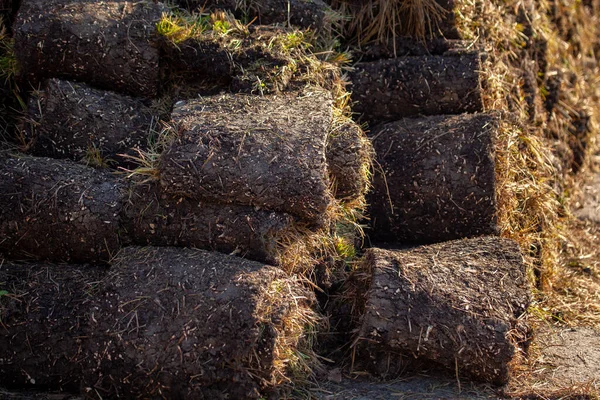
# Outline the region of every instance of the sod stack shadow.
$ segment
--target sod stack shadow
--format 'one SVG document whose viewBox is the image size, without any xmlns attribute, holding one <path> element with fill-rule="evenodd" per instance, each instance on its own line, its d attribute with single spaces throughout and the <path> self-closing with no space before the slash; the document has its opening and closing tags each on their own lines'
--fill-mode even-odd
<svg viewBox="0 0 600 400">
<path fill-rule="evenodd" d="M 529 332 L 525 317 L 530 298 L 524 263 L 518 245 L 510 240 L 496 237 L 480 237 L 395 251 L 373 248 L 366 251 L 361 269 L 371 275 L 366 300 L 355 344 L 357 364 L 354 369 L 363 369 L 390 379 L 407 370 L 431 366 L 432 362 L 439 364 L 458 374 L 482 381 L 497 384 L 505 384 L 509 376 L 509 366 L 519 346 L 526 346 Z"/>
<path fill-rule="evenodd" d="M 206 11 L 223 10 L 230 11 L 239 18 L 245 18 L 249 20 L 256 19 L 256 23 L 261 25 L 282 24 L 287 26 L 289 24 L 302 28 L 310 28 L 317 29 L 330 28 L 332 23 L 333 13 L 329 5 L 325 2 L 321 0 L 251 0 L 243 3 L 233 0 L 175 0 L 176 4 L 189 10 L 194 11 L 201 10 Z"/>
<path fill-rule="evenodd" d="M 132 164 L 127 156 L 137 155 L 135 148 L 147 148 L 151 129 L 158 124 L 158 119 L 146 105 L 138 99 L 108 91 L 94 89 L 88 85 L 56 79 L 50 79 L 42 90 L 34 93 L 29 102 L 28 109 L 28 122 L 26 128 L 26 137 L 30 144 L 30 152 L 35 155 L 56 158 L 68 158 L 73 160 L 90 162 L 95 157 L 100 157 L 100 161 L 112 166 Z"/>
<path fill-rule="evenodd" d="M 176 104 L 171 118 L 179 133 L 178 138 L 161 155 L 159 166 L 161 183 L 165 192 L 210 202 L 254 206 L 263 209 L 288 213 L 310 224 L 323 224 L 326 219 L 326 212 L 332 201 L 326 159 L 326 141 L 331 128 L 333 107 L 330 93 L 317 89 L 301 93 L 290 93 L 257 97 L 241 94 L 226 94 L 206 97 Z"/>
<path fill-rule="evenodd" d="M 293 71 L 289 68 L 283 68 L 291 61 L 273 48 L 273 43 L 287 37 L 289 32 L 282 28 L 260 26 L 249 28 L 248 34 L 241 34 L 233 32 L 227 35 L 212 31 L 207 31 L 195 37 L 188 38 L 177 43 L 167 38 L 161 38 L 162 57 L 161 61 L 172 80 L 193 83 L 198 82 L 210 87 L 229 87 L 235 92 L 250 92 L 256 89 L 256 79 L 250 79 L 249 75 L 256 74 L 265 84 L 276 79 L 283 89 L 292 77 Z M 198 92 L 191 88 L 182 88 L 182 97 L 195 98 Z"/>
<path fill-rule="evenodd" d="M 280 269 L 226 255 L 198 250 L 170 248 L 126 248 L 116 257 L 109 271 L 88 266 L 48 265 L 4 265 L 0 272 L 0 283 L 11 295 L 0 298 L 2 326 L 0 333 L 0 385 L 9 388 L 43 388 L 47 390 L 81 391 L 87 398 L 135 398 L 258 399 L 270 392 L 276 392 L 287 373 L 285 366 L 304 334 L 302 328 L 311 316 L 312 295 Z"/>
<path fill-rule="evenodd" d="M 44 259 L 63 262 L 87 262 L 108 261 L 119 249 L 119 234 L 120 215 L 125 193 L 125 187 L 110 173 L 93 169 L 67 160 L 31 157 L 9 157 L 0 160 L 0 253 L 10 259 Z"/>
<path fill-rule="evenodd" d="M 480 72 L 481 68 L 480 54 L 476 52 L 438 56 L 413 56 L 360 63 L 357 64 L 349 75 L 351 85 L 352 99 L 355 103 L 354 110 L 364 120 L 373 125 L 380 122 L 395 121 L 405 117 L 420 115 L 456 114 L 482 111 L 483 107 L 481 92 Z"/>
<path fill-rule="evenodd" d="M 287 214 L 258 210 L 251 207 L 208 203 L 202 201 L 165 194 L 157 182 L 133 182 L 123 210 L 122 224 L 123 234 L 131 244 L 142 245 L 191 247 L 234 254 L 254 260 L 274 264 L 278 263 L 278 238 L 294 225 L 294 219 Z"/>
<path fill-rule="evenodd" d="M 373 240 L 387 242 L 411 242 L 428 243 L 486 234 L 498 234 L 497 222 L 494 144 L 499 122 L 497 114 L 483 113 L 452 116 L 433 116 L 413 119 L 409 118 L 378 126 L 371 133 L 379 167 L 375 172 L 373 188 L 368 198 L 372 229 L 370 235 Z"/>
<path fill-rule="evenodd" d="M 159 50 L 155 45 L 156 25 L 164 8 L 161 3 L 124 1 L 60 0 L 24 0 L 14 25 L 15 37 L 15 51 L 23 75 L 33 82 L 39 82 L 47 78 L 56 77 L 81 81 L 103 88 L 151 98 L 156 95 L 159 81 Z"/>
</svg>

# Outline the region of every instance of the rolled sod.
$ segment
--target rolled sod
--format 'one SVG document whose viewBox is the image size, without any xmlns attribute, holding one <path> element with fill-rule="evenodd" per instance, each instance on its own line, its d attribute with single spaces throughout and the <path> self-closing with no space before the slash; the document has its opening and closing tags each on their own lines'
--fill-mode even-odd
<svg viewBox="0 0 600 400">
<path fill-rule="evenodd" d="M 479 52 L 440 56 L 413 56 L 358 63 L 350 74 L 352 99 L 355 103 L 354 111 L 373 126 L 378 122 L 395 121 L 405 117 L 420 115 L 456 114 L 483 111 L 480 76 L 481 65 Z"/>
<path fill-rule="evenodd" d="M 460 240 L 396 251 L 371 248 L 366 253 L 361 267 L 370 275 L 364 309 L 355 343 L 355 369 L 363 369 L 377 375 L 392 379 L 404 371 L 439 364 L 456 374 L 486 382 L 503 385 L 509 378 L 510 364 L 519 346 L 525 346 L 528 339 L 529 328 L 524 317 L 530 301 L 530 296 L 524 264 L 518 245 L 510 240 L 494 237 L 482 237 L 474 239 Z"/>
<path fill-rule="evenodd" d="M 11 259 L 36 259 L 66 262 L 94 262 L 107 261 L 119 250 L 119 233 L 120 215 L 123 204 L 125 188 L 112 174 L 75 163 L 71 161 L 32 157 L 5 157 L 0 160 L 0 253 L 5 257 Z"/>
<path fill-rule="evenodd" d="M 271 395 L 276 399 L 285 388 L 285 383 L 304 335 L 304 328 L 313 318 L 310 308 L 314 296 L 279 269 L 219 253 L 171 248 L 126 248 L 115 258 L 109 270 L 89 266 L 4 264 L 0 272 L 0 287 L 9 293 L 0 298 L 2 327 L 0 334 L 0 385 L 10 389 L 39 389 L 79 392 L 89 398 L 137 398 L 258 399 Z"/>
<path fill-rule="evenodd" d="M 341 124 L 331 132 L 328 139 L 326 156 L 333 188 L 334 196 L 338 199 L 353 201 L 360 198 L 365 195 L 370 185 L 370 173 L 373 154 L 373 149 L 370 141 L 359 125 L 350 120 Z"/>
<path fill-rule="evenodd" d="M 15 51 L 23 75 L 34 82 L 54 77 L 82 81 L 101 88 L 123 92 L 137 96 L 152 97 L 156 95 L 159 81 L 159 50 L 156 44 L 156 25 L 164 8 L 163 4 L 153 2 L 73 0 L 24 0 L 14 23 L 15 41 Z"/>
<path fill-rule="evenodd" d="M 239 206 L 224 204 L 213 204 L 164 193 L 157 182 L 138 182 L 131 185 L 123 210 L 122 234 L 131 244 L 139 245 L 190 247 L 218 251 L 276 265 L 279 249 L 278 240 L 295 222 L 293 218 L 286 214 L 254 209 L 248 206 Z"/>
<path fill-rule="evenodd" d="M 326 142 L 331 127 L 333 106 L 330 94 L 319 89 L 305 94 L 291 93 L 258 97 L 241 94 L 225 94 L 206 97 L 176 104 L 172 118 L 178 132 L 178 137 L 161 155 L 159 166 L 161 183 L 165 192 L 211 202 L 253 206 L 262 209 L 287 213 L 295 216 L 309 223 L 320 224 L 324 222 L 325 214 L 332 200 L 326 160 Z"/>
<path fill-rule="evenodd" d="M 487 234 L 498 233 L 497 215 L 494 143 L 498 128 L 498 115 L 491 113 L 453 115 L 451 116 L 434 116 L 402 120 L 378 126 L 371 133 L 378 166 L 375 170 L 373 189 L 368 196 L 371 230 L 369 234 L 373 240 L 383 242 L 406 242 L 429 243 Z"/>
<path fill-rule="evenodd" d="M 266 25 L 275 24 L 290 24 L 298 27 L 318 29 L 330 27 L 332 10 L 328 4 L 321 0 L 293 0 L 289 1 L 279 0 L 253 0 L 242 3 L 231 0 L 210 0 L 206 1 L 198 0 L 176 0 L 175 2 L 181 7 L 194 11 L 201 9 L 204 10 L 224 10 L 232 12 L 239 18 L 244 17 L 250 20 L 256 18 L 256 24 Z"/>
<path fill-rule="evenodd" d="M 29 102 L 28 115 L 30 122 L 27 126 L 27 135 L 31 143 L 30 152 L 35 155 L 91 162 L 98 161 L 114 166 L 131 164 L 131 160 L 126 157 L 138 155 L 134 148 L 147 149 L 152 128 L 158 126 L 158 118 L 141 100 L 109 91 L 96 89 L 84 84 L 51 78 L 42 90 L 35 93 Z"/>
</svg>

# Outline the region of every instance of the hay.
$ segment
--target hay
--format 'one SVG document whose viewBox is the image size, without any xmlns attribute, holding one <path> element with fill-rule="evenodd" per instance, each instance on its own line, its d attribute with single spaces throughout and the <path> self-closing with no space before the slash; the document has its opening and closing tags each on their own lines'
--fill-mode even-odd
<svg viewBox="0 0 600 400">
<path fill-rule="evenodd" d="M 0 310 L 3 328 L 0 333 L 3 361 L 0 365 L 0 384 L 10 388 L 44 387 L 48 389 L 78 391 L 105 397 L 149 397 L 240 398 L 257 399 L 264 395 L 283 396 L 292 385 L 290 379 L 305 379 L 319 364 L 307 347 L 310 333 L 318 319 L 310 308 L 314 298 L 297 280 L 276 268 L 217 253 L 181 249 L 127 248 L 114 259 L 110 270 L 86 267 L 35 265 L 4 265 L 0 273 L 0 283 L 11 294 L 2 297 Z"/>
<path fill-rule="evenodd" d="M 455 2 L 451 0 L 370 0 L 366 1 L 356 0 L 337 0 L 332 2 L 333 8 L 343 15 L 349 15 L 348 22 L 344 27 L 343 36 L 360 45 L 364 45 L 373 42 L 386 43 L 390 41 L 395 41 L 396 37 L 408 36 L 423 40 L 429 37 L 441 36 L 451 39 L 457 39 L 458 35 L 454 26 L 454 16 L 452 12 Z"/>
</svg>

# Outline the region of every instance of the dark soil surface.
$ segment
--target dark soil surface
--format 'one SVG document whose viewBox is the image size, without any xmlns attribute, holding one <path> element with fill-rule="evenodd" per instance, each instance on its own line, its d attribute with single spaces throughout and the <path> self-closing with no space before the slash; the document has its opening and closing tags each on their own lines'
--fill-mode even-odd
<svg viewBox="0 0 600 400">
<path fill-rule="evenodd" d="M 163 193 L 158 183 L 133 183 L 123 211 L 123 234 L 132 244 L 141 245 L 191 247 L 217 251 L 228 254 L 232 253 L 243 257 L 271 264 L 277 264 L 277 238 L 294 224 L 294 219 L 287 214 L 258 210 L 248 206 L 239 206 L 224 204 L 212 204 L 197 200 L 173 196 Z"/>
<path fill-rule="evenodd" d="M 361 63 L 357 64 L 349 76 L 351 83 L 352 100 L 356 102 L 353 110 L 372 126 L 379 122 L 394 121 L 407 117 L 418 115 L 459 114 L 466 112 L 477 112 L 483 109 L 480 78 L 481 63 L 479 52 L 461 54 L 448 56 L 412 56 Z"/>
<path fill-rule="evenodd" d="M 132 149 L 137 148 L 147 149 L 151 128 L 158 125 L 158 119 L 144 103 L 137 99 L 108 91 L 94 89 L 84 84 L 55 79 L 50 79 L 45 87 L 30 99 L 28 109 L 29 118 L 27 139 L 31 141 L 30 150 L 34 155 L 58 158 L 67 158 L 79 161 L 90 162 L 97 158 L 102 162 L 111 166 L 122 165 L 130 165 L 131 161 L 122 155 L 139 155 Z"/>
<path fill-rule="evenodd" d="M 435 116 L 412 119 L 408 118 L 376 127 L 371 133 L 377 160 L 372 192 L 368 196 L 370 222 L 372 230 L 368 233 L 372 240 L 387 242 L 434 242 L 487 234 L 497 234 L 496 217 L 495 151 L 494 146 L 497 127 L 497 116 L 483 113 L 452 116 Z"/>
<path fill-rule="evenodd" d="M 119 248 L 119 229 L 121 209 L 123 205 L 125 188 L 112 174 L 69 161 L 32 157 L 2 157 L 0 161 L 0 230 L 2 238 L 0 242 L 0 253 L 11 259 L 44 259 L 63 262 L 87 262 L 108 261 Z"/>
<path fill-rule="evenodd" d="M 298 337 L 286 337 L 290 323 L 295 324 L 298 313 L 307 313 L 312 296 L 279 269 L 217 253 L 171 248 L 126 248 L 114 259 L 110 270 L 82 266 L 14 265 L 5 263 L 0 270 L 0 286 L 10 293 L 0 298 L 0 314 L 3 328 L 0 332 L 0 385 L 10 388 L 80 391 L 88 398 L 164 398 L 223 399 L 258 399 L 264 393 L 279 389 L 271 385 L 281 380 L 275 369 L 296 345 Z"/>
<path fill-rule="evenodd" d="M 503 384 L 508 381 L 511 362 L 518 346 L 526 346 L 528 327 L 523 318 L 531 300 L 522 257 L 518 245 L 510 240 L 493 237 L 482 237 L 413 248 L 409 250 L 393 251 L 372 248 L 367 251 L 362 268 L 372 272 L 371 282 L 366 293 L 366 304 L 356 342 L 354 370 L 365 370 L 388 379 L 393 379 L 412 369 L 418 369 L 435 363 L 459 374 L 484 382 Z"/>
<path fill-rule="evenodd" d="M 322 91 L 301 94 L 286 94 L 260 97 L 228 94 L 213 96 L 176 104 L 172 118 L 180 137 L 162 154 L 160 162 L 161 184 L 166 192 L 195 199 L 228 204 L 248 205 L 291 214 L 310 223 L 322 223 L 332 199 L 326 160 L 326 142 L 332 122 L 332 102 L 329 94 Z"/>
<path fill-rule="evenodd" d="M 86 82 L 106 89 L 125 92 L 134 95 L 152 97 L 157 94 L 159 74 L 159 51 L 156 45 L 156 25 L 164 8 L 163 4 L 153 2 L 70 0 L 24 0 L 14 25 L 16 54 L 21 67 L 21 73 L 33 83 L 41 81 L 46 78 L 56 77 Z"/>
</svg>

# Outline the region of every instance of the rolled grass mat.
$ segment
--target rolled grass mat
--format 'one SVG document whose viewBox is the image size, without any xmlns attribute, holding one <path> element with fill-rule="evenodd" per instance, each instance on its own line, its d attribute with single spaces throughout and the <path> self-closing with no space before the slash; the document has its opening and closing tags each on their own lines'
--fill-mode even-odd
<svg viewBox="0 0 600 400">
<path fill-rule="evenodd" d="M 190 247 L 235 254 L 242 257 L 271 264 L 277 264 L 280 249 L 278 240 L 294 223 L 294 219 L 286 214 L 262 210 L 256 210 L 252 207 L 223 204 L 213 204 L 164 193 L 157 182 L 138 182 L 132 183 L 123 211 L 122 235 L 131 243 L 137 245 Z"/>
<path fill-rule="evenodd" d="M 124 200 L 125 187 L 110 173 L 93 169 L 67 160 L 31 157 L 5 157 L 0 159 L 0 253 L 10 259 L 42 259 L 64 262 L 98 262 L 107 261 L 119 250 L 119 233 L 120 215 Z"/>
<path fill-rule="evenodd" d="M 405 370 L 438 364 L 461 376 L 496 384 L 505 384 L 509 377 L 511 363 L 519 346 L 525 347 L 529 334 L 525 316 L 530 300 L 530 296 L 524 263 L 518 245 L 511 240 L 494 237 L 481 237 L 473 239 L 459 240 L 398 251 L 371 248 L 365 253 L 361 268 L 366 276 L 366 291 L 359 330 L 354 343 L 355 369 L 363 369 L 380 376 L 393 379 Z"/>
<path fill-rule="evenodd" d="M 335 198 L 347 201 L 357 200 L 364 196 L 370 186 L 373 151 L 371 142 L 358 124 L 349 119 L 344 119 L 332 131 L 328 137 L 326 155 Z"/>
<path fill-rule="evenodd" d="M 379 168 L 375 172 L 372 192 L 368 196 L 371 230 L 369 234 L 373 240 L 387 242 L 435 242 L 487 234 L 497 234 L 496 170 L 494 146 L 499 124 L 498 115 L 494 113 L 482 113 L 451 116 L 434 116 L 402 120 L 378 126 L 371 133 Z"/>
<path fill-rule="evenodd" d="M 330 94 L 319 89 L 301 94 L 295 93 L 257 97 L 240 94 L 225 94 L 206 97 L 176 104 L 172 118 L 179 135 L 161 155 L 158 168 L 163 189 L 174 195 L 182 195 L 193 199 L 232 204 L 255 206 L 264 209 L 288 213 L 310 223 L 323 224 L 326 218 L 326 212 L 332 201 L 326 158 L 326 141 L 331 128 L 333 107 Z"/>
<path fill-rule="evenodd" d="M 23 75 L 34 83 L 53 77 L 82 81 L 106 89 L 124 92 L 136 96 L 152 97 L 156 95 L 159 81 L 159 50 L 156 44 L 156 25 L 164 8 L 163 4 L 151 2 L 73 0 L 24 0 L 14 23 L 16 53 Z"/>
<path fill-rule="evenodd" d="M 158 123 L 158 118 L 141 100 L 109 91 L 95 89 L 85 84 L 56 79 L 49 79 L 42 90 L 36 92 L 30 99 L 28 107 L 28 121 L 26 127 L 26 138 L 30 143 L 29 151 L 36 156 L 45 156 L 55 158 L 67 158 L 78 161 L 82 161 L 95 165 L 130 165 L 131 161 L 127 156 L 136 156 L 135 148 L 147 149 L 151 131 Z"/>
<path fill-rule="evenodd" d="M 0 272 L 0 285 L 10 294 L 0 297 L 3 328 L 0 332 L 0 384 L 10 389 L 44 388 L 50 390 L 79 391 L 88 398 L 137 398 L 258 399 L 268 395 L 278 398 L 285 389 L 290 372 L 302 372 L 300 353 L 306 326 L 314 323 L 314 315 L 310 309 L 313 295 L 279 269 L 219 253 L 172 248 L 126 248 L 114 259 L 110 270 L 86 266 L 50 265 L 4 265 Z"/>
<path fill-rule="evenodd" d="M 332 22 L 333 13 L 329 5 L 325 2 L 321 0 L 293 0 L 289 1 L 277 0 L 253 0 L 242 3 L 231 0 L 211 0 L 207 1 L 195 0 L 176 0 L 175 3 L 182 7 L 192 11 L 201 10 L 224 10 L 232 12 L 239 18 L 245 17 L 249 20 L 255 19 L 257 24 L 267 25 L 274 24 L 290 24 L 298 27 L 305 28 L 321 29 L 330 27 Z"/>
<path fill-rule="evenodd" d="M 481 68 L 480 54 L 475 52 L 461 54 L 438 56 L 413 56 L 358 63 L 349 76 L 351 83 L 352 100 L 356 103 L 353 110 L 373 126 L 378 122 L 394 121 L 407 117 L 418 115 L 456 114 L 483 111 L 481 92 L 480 72 Z"/>
</svg>

